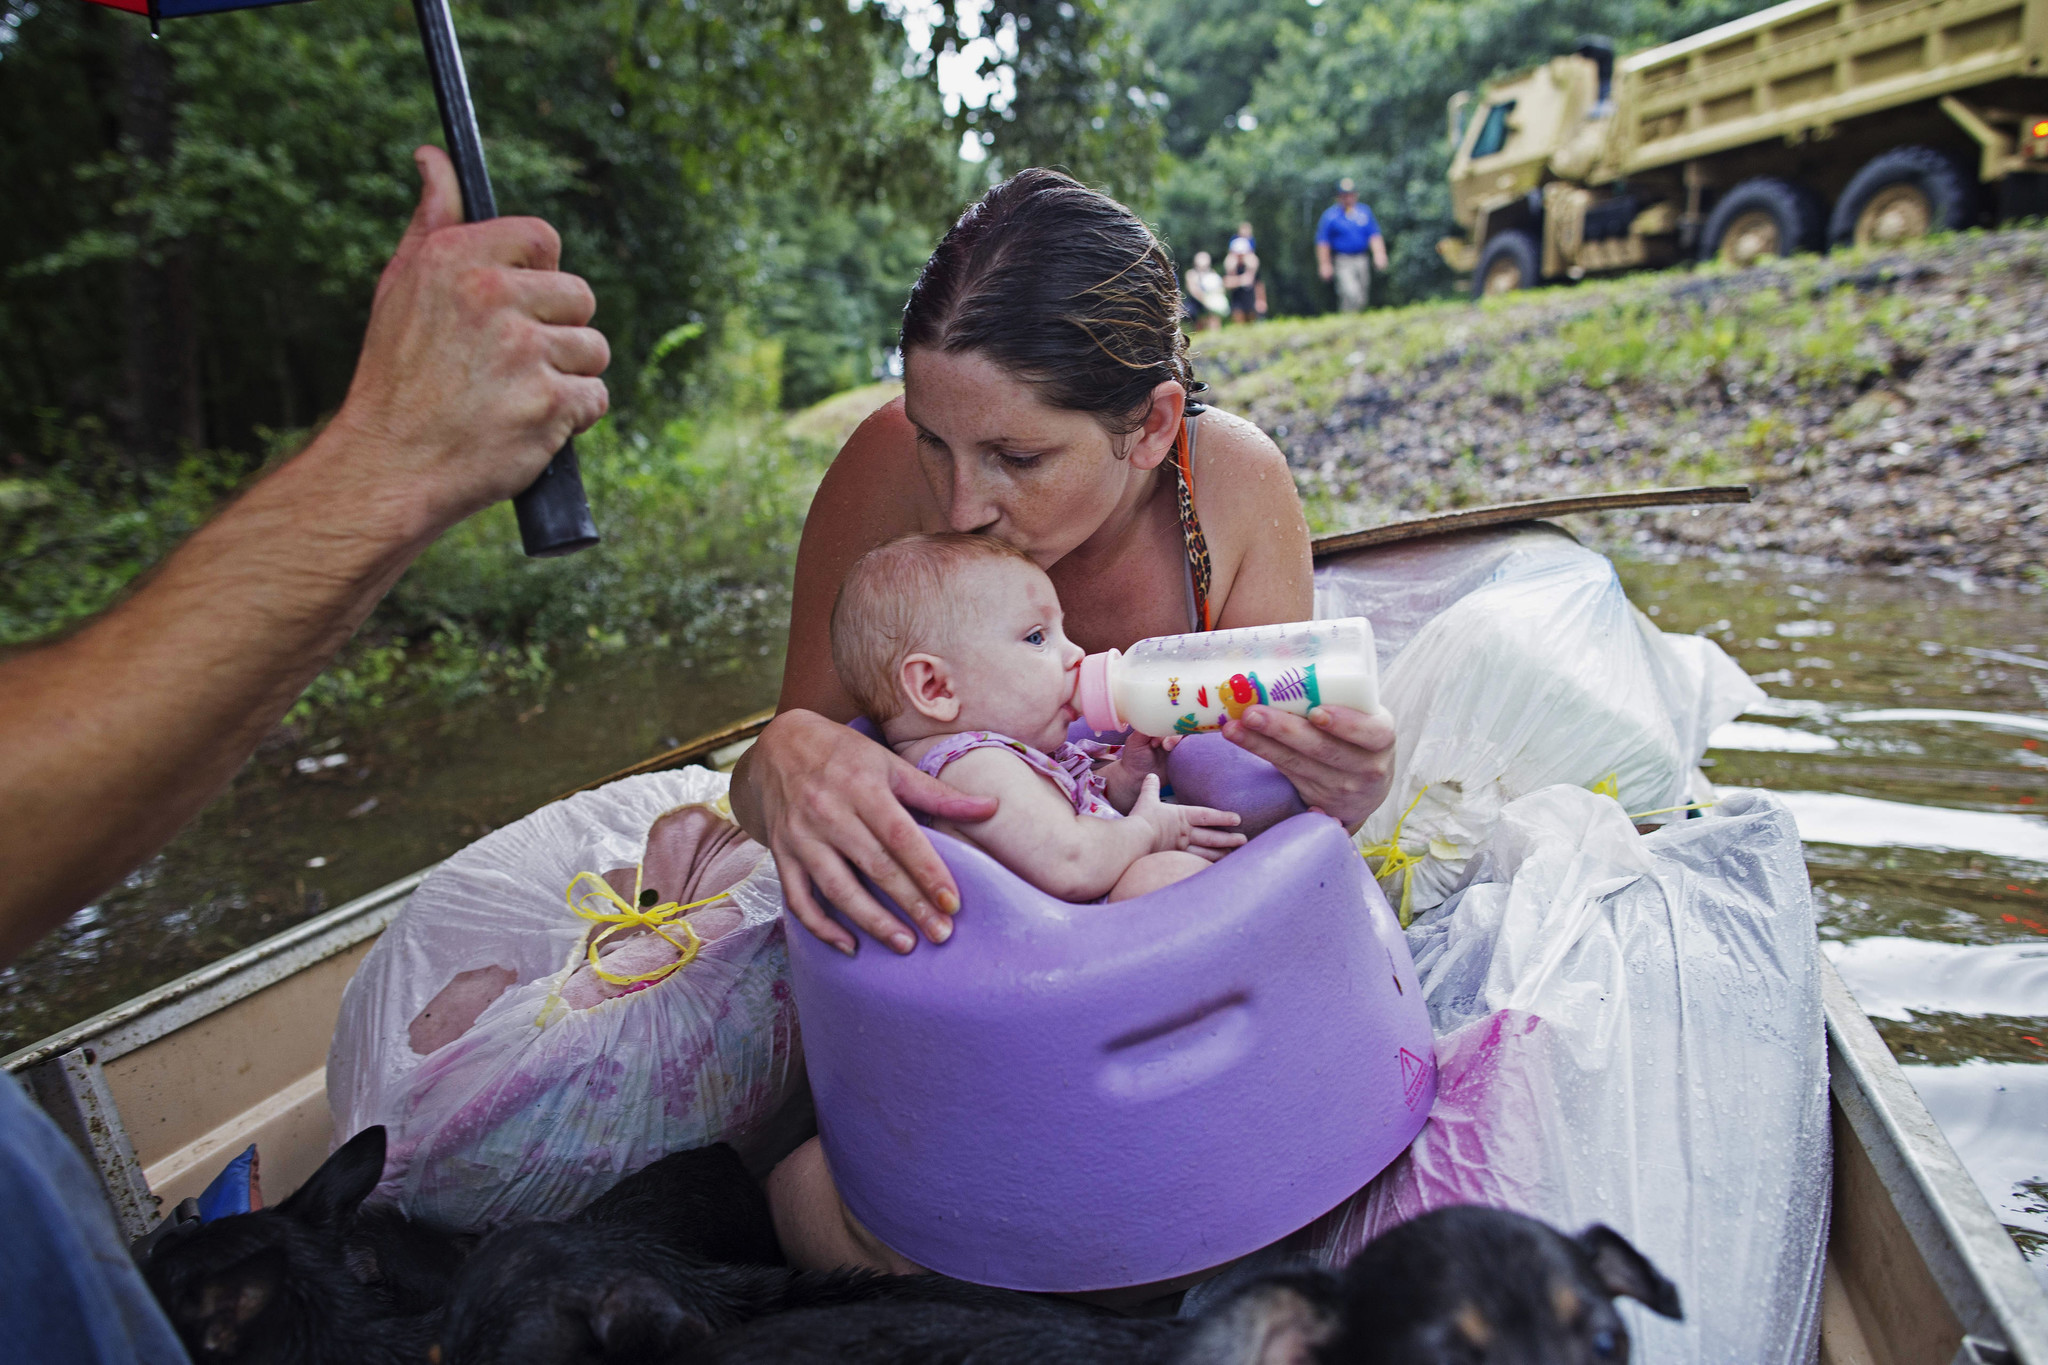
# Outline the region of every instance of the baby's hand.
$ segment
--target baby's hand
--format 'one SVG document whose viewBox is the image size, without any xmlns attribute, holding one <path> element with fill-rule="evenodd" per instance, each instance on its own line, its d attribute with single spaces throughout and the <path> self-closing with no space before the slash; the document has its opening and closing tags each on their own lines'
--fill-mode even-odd
<svg viewBox="0 0 2048 1365">
<path fill-rule="evenodd" d="M 1151 738 L 1132 732 L 1121 748 L 1119 757 L 1103 770 L 1107 797 L 1111 803 L 1126 814 L 1130 813 L 1147 777 L 1164 774 L 1166 758 L 1182 737 Z"/>
<path fill-rule="evenodd" d="M 1212 862 L 1245 842 L 1245 836 L 1232 830 L 1240 821 L 1238 814 L 1206 807 L 1169 804 L 1159 799 L 1159 779 L 1156 773 L 1147 775 L 1128 817 L 1148 824 L 1156 832 L 1152 852 L 1186 850 Z"/>
</svg>

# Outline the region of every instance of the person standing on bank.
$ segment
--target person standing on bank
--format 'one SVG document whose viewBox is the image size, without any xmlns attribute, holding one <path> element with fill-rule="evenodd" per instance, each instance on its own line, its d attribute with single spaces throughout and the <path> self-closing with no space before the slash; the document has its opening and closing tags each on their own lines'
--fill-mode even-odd
<svg viewBox="0 0 2048 1365">
<path fill-rule="evenodd" d="M 1184 284 L 1190 304 L 1184 311 L 1196 330 L 1207 331 L 1220 329 L 1223 317 L 1229 310 L 1224 278 L 1215 270 L 1210 252 L 1202 251 L 1195 254 L 1191 268 L 1185 273 Z"/>
<path fill-rule="evenodd" d="M 1368 301 L 1371 269 L 1387 270 L 1388 261 L 1385 243 L 1370 207 L 1360 203 L 1354 182 L 1347 176 L 1337 183 L 1337 202 L 1326 209 L 1317 227 L 1316 242 L 1319 276 L 1325 281 L 1335 280 L 1340 311 L 1351 313 L 1363 311 Z M 1369 250 L 1371 258 L 1370 268 L 1366 259 Z"/>
<path fill-rule="evenodd" d="M 1228 295 L 1233 325 L 1249 323 L 1263 314 L 1258 280 L 1260 265 L 1249 223 L 1242 223 L 1236 236 L 1231 239 L 1223 266 L 1222 281 Z"/>
</svg>

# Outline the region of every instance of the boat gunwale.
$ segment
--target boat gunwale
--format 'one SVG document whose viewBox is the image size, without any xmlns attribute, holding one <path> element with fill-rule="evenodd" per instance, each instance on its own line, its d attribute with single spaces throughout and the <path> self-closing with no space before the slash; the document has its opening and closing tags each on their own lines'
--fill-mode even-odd
<svg viewBox="0 0 2048 1365">
<path fill-rule="evenodd" d="M 82 1046 L 90 1046 L 101 1065 L 136 1050 L 350 948 L 385 929 L 435 865 L 410 874 L 175 979 L 0 1058 L 0 1070 L 16 1074 Z"/>
<path fill-rule="evenodd" d="M 1829 959 L 1822 957 L 1820 977 L 1828 1047 L 1830 1092 L 1878 1174 L 1929 1272 L 1968 1336 L 1995 1337 L 2018 1365 L 2048 1365 L 2048 1295 L 1902 1068 Z"/>
</svg>

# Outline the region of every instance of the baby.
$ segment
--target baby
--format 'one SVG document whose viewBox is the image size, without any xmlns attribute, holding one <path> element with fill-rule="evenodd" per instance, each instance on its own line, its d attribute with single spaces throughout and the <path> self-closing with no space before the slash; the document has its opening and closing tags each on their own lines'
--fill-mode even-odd
<svg viewBox="0 0 2048 1365">
<path fill-rule="evenodd" d="M 895 752 L 963 792 L 1000 799 L 996 815 L 981 823 L 936 826 L 981 847 L 1025 880 L 1066 901 L 1127 900 L 1188 877 L 1244 841 L 1233 813 L 1160 801 L 1158 767 L 1168 743 L 1135 736 L 1123 748 L 1066 742 L 1068 725 L 1079 714 L 1074 697 L 1083 652 L 1064 637 L 1058 595 L 1046 574 L 1023 553 L 986 536 L 947 533 L 904 537 L 872 550 L 854 565 L 840 591 L 831 622 L 832 659 L 844 685 Z"/>
<path fill-rule="evenodd" d="M 1024 554 L 985 536 L 948 533 L 905 537 L 872 550 L 854 565 L 841 590 L 831 621 L 832 660 L 844 685 L 896 752 L 962 791 L 999 798 L 997 813 L 983 823 L 938 827 L 980 846 L 1028 881 L 1068 901 L 1137 897 L 1194 874 L 1244 840 L 1233 813 L 1160 801 L 1158 757 L 1169 745 L 1134 736 L 1123 748 L 1066 742 L 1082 651 L 1064 637 L 1059 601 L 1049 577 Z M 921 1270 L 870 1234 L 841 1202 L 817 1138 L 780 1163 L 766 1183 L 777 1232 L 792 1264 L 809 1270 L 854 1266 L 907 1275 Z"/>
</svg>

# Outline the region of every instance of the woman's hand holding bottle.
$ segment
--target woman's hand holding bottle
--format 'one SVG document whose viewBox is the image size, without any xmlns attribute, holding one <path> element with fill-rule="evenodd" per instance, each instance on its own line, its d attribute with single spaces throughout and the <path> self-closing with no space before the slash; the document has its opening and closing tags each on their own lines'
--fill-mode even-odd
<svg viewBox="0 0 2048 1365">
<path fill-rule="evenodd" d="M 1306 805 L 1329 815 L 1354 834 L 1385 800 L 1391 784 L 1395 755 L 1394 719 L 1383 710 L 1368 712 L 1342 706 L 1320 705 L 1304 717 L 1256 704 L 1222 727 L 1224 737 L 1270 762 L 1289 778 Z"/>
</svg>

